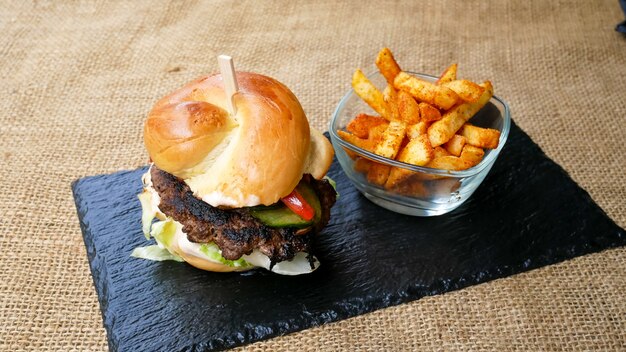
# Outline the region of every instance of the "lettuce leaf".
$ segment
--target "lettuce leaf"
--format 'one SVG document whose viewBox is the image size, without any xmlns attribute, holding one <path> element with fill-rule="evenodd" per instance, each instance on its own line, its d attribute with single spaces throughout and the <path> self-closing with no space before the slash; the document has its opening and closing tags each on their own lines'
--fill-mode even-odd
<svg viewBox="0 0 626 352">
<path fill-rule="evenodd" d="M 222 257 L 221 252 L 218 246 L 214 243 L 209 243 L 207 244 L 202 244 L 199 250 L 210 259 L 217 262 L 233 267 L 248 267 L 252 265 L 242 258 L 235 260 L 228 260 Z"/>
<path fill-rule="evenodd" d="M 176 223 L 171 219 L 166 219 L 168 220 L 155 222 L 152 226 L 150 233 L 151 236 L 154 237 L 157 242 L 161 247 L 169 249 L 169 248 L 174 240 L 175 234 L 176 236 L 177 227 Z"/>
<path fill-rule="evenodd" d="M 336 198 L 339 199 L 339 193 L 337 191 L 336 181 L 331 178 L 328 176 L 324 176 L 323 180 L 324 179 L 326 179 L 330 184 L 332 186 L 336 193 Z"/>
<path fill-rule="evenodd" d="M 142 228 L 144 235 L 146 239 L 150 239 L 150 230 L 152 222 L 156 214 L 151 205 L 152 200 L 152 196 L 150 192 L 144 190 L 141 194 L 137 195 L 141 204 L 142 210 L 142 219 L 141 217 L 142 224 Z"/>
<path fill-rule="evenodd" d="M 162 261 L 171 260 L 179 262 L 185 262 L 182 258 L 174 254 L 170 253 L 167 249 L 163 248 L 158 245 L 152 245 L 148 246 L 135 248 L 131 254 L 132 257 L 151 260 L 156 261 Z"/>
<path fill-rule="evenodd" d="M 176 225 L 173 220 L 169 219 L 165 221 L 161 221 L 151 224 L 152 220 L 151 218 L 150 221 L 151 229 L 147 237 L 149 240 L 150 236 L 155 238 L 157 244 L 148 246 L 135 248 L 131 254 L 132 257 L 158 261 L 172 260 L 180 262 L 184 261 L 181 257 L 175 254 L 170 249 L 173 240 L 177 230 Z"/>
</svg>

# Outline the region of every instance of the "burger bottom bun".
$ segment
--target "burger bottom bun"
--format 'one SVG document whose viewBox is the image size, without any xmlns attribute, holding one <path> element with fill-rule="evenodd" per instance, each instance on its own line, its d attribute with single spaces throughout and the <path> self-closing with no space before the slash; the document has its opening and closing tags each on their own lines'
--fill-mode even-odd
<svg viewBox="0 0 626 352">
<path fill-rule="evenodd" d="M 252 266 L 244 267 L 233 267 L 229 266 L 219 263 L 209 261 L 206 259 L 197 257 L 183 252 L 179 252 L 179 256 L 189 264 L 199 269 L 207 271 L 216 272 L 222 272 L 245 271 L 257 268 Z"/>
</svg>

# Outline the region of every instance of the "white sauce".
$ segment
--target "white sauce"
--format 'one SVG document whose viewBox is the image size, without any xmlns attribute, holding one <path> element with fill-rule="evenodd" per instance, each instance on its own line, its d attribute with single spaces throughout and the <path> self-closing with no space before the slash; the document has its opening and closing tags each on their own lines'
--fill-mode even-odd
<svg viewBox="0 0 626 352">
<path fill-rule="evenodd" d="M 144 190 L 146 190 L 151 194 L 150 201 L 151 208 L 150 211 L 151 213 L 156 215 L 160 220 L 164 220 L 166 218 L 165 214 L 161 212 L 158 206 L 160 203 L 160 197 L 157 191 L 154 189 L 153 184 L 151 179 L 151 175 L 150 171 L 153 165 L 152 163 L 148 170 L 142 177 L 142 182 L 144 186 Z"/>
<path fill-rule="evenodd" d="M 233 198 L 229 197 L 218 191 L 214 191 L 201 197 L 202 200 L 209 204 L 213 206 L 221 206 L 238 207 L 239 201 Z M 260 204 L 260 198 L 255 195 L 250 195 L 243 200 L 244 206 L 255 206 Z"/>
</svg>

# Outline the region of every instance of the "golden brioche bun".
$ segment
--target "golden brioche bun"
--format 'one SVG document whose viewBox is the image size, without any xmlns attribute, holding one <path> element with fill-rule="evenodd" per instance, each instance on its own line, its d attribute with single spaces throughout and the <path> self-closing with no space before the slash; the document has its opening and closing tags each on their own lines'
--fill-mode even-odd
<svg viewBox="0 0 626 352">
<path fill-rule="evenodd" d="M 238 112 L 232 117 L 227 112 L 227 100 L 221 75 L 217 74 L 195 80 L 158 101 L 148 116 L 144 130 L 144 141 L 149 154 L 157 167 L 184 180 L 197 197 L 214 206 L 238 207 L 273 204 L 293 190 L 304 173 L 310 173 L 316 178 L 324 177 L 332 161 L 333 151 L 327 139 L 319 132 L 311 128 L 299 102 L 288 88 L 274 79 L 254 73 L 237 72 L 239 91 L 233 98 Z"/>
<path fill-rule="evenodd" d="M 201 258 L 180 250 L 176 252 L 184 261 L 193 266 L 199 269 L 214 272 L 222 272 L 245 271 L 249 270 L 257 268 L 253 266 L 239 267 L 234 267 L 219 263 L 210 261 L 205 258 Z"/>
</svg>

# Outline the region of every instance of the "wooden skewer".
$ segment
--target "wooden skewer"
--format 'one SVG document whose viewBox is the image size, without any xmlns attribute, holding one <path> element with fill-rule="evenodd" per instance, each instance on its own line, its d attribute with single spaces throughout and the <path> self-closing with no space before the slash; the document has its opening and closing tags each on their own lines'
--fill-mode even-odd
<svg viewBox="0 0 626 352">
<path fill-rule="evenodd" d="M 228 103 L 228 107 L 230 114 L 234 116 L 236 114 L 237 110 L 236 106 L 234 102 L 234 95 L 238 92 L 238 88 L 234 66 L 232 57 L 225 55 L 218 55 L 218 61 L 220 70 L 223 80 Z"/>
</svg>

